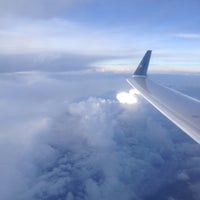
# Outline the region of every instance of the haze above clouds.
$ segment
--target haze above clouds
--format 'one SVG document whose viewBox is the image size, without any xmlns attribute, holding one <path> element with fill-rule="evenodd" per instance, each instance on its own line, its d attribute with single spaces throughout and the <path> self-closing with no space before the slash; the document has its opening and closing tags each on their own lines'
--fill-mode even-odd
<svg viewBox="0 0 200 200">
<path fill-rule="evenodd" d="M 97 65 L 101 68 L 107 68 L 108 64 L 113 66 L 115 70 L 122 69 L 130 70 L 130 65 L 137 63 L 143 53 L 148 49 L 154 50 L 154 56 L 152 60 L 153 65 L 152 70 L 172 70 L 197 71 L 199 62 L 199 16 L 199 1 L 186 1 L 182 2 L 178 1 L 136 1 L 138 0 L 124 2 L 111 0 L 98 2 L 94 0 L 56 1 L 26 1 L 22 0 L 18 1 L 9 0 L 0 2 L 1 19 L 0 22 L 0 51 L 1 57 L 5 61 L 4 69 L 9 68 L 11 59 L 17 66 L 15 71 L 24 70 L 24 63 L 21 63 L 21 56 L 28 57 L 24 60 L 32 59 L 26 63 L 28 71 L 33 69 L 28 65 L 34 65 L 34 69 L 43 71 L 44 64 L 49 65 L 48 60 L 53 60 L 49 71 L 56 70 L 56 63 L 63 63 L 63 54 L 67 59 L 71 56 L 70 62 L 64 62 L 64 66 L 61 67 L 63 71 L 71 71 L 71 63 L 80 69 L 77 61 L 84 62 L 85 56 L 89 57 L 89 62 L 81 67 L 95 69 Z M 121 59 L 121 66 L 114 59 Z M 40 57 L 48 57 L 45 63 Z M 72 53 L 75 57 L 71 57 Z"/>
</svg>

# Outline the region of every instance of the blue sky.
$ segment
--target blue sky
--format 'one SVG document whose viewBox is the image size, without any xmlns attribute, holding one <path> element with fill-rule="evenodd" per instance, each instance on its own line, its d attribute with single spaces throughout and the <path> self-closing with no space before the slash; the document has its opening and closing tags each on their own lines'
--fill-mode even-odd
<svg viewBox="0 0 200 200">
<path fill-rule="evenodd" d="M 200 19 L 199 14 L 199 1 L 163 1 L 153 0 L 115 1 L 111 0 L 105 1 L 88 0 L 82 1 L 78 0 L 72 1 L 25 1 L 21 0 L 17 2 L 10 0 L 0 2 L 1 8 L 0 32 L 1 38 L 0 53 L 4 55 L 23 54 L 37 54 L 35 57 L 35 63 L 41 66 L 38 56 L 49 60 L 49 57 L 53 58 L 51 53 L 56 54 L 57 57 L 65 55 L 69 58 L 69 54 L 77 55 L 76 60 L 80 60 L 80 64 L 84 61 L 83 56 L 91 57 L 91 61 L 87 63 L 87 68 L 99 68 L 109 70 L 118 69 L 123 70 L 129 70 L 136 65 L 140 58 L 147 49 L 153 49 L 152 69 L 160 70 L 162 69 L 171 70 L 192 70 L 199 71 L 200 37 L 199 23 Z M 65 71 L 72 61 L 68 62 L 62 60 Z M 118 59 L 120 59 L 122 65 L 118 65 Z M 9 60 L 3 64 L 9 65 Z M 75 68 L 81 68 L 81 65 Z M 84 71 L 85 65 L 82 67 Z"/>
</svg>

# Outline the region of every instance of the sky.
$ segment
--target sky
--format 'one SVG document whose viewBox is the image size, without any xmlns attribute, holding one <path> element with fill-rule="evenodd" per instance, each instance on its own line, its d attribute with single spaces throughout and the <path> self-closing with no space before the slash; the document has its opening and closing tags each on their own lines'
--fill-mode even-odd
<svg viewBox="0 0 200 200">
<path fill-rule="evenodd" d="M 129 105 L 120 103 L 116 97 L 120 94 L 130 95 L 131 91 L 126 79 L 137 66 L 145 51 L 149 49 L 153 50 L 152 59 L 150 65 L 150 78 L 157 82 L 173 88 L 199 99 L 200 81 L 199 69 L 200 63 L 199 1 L 128 0 L 124 1 L 104 0 L 99 1 L 95 0 L 34 0 L 0 0 L 0 164 L 0 199 L 7 200 L 111 200 L 119 199 L 128 200 L 200 200 L 200 172 L 200 146 L 146 102 L 140 95 L 134 95 L 134 104 Z"/>
<path fill-rule="evenodd" d="M 11 0 L 6 1 L 2 0 L 0 4 L 0 54 L 2 62 L 0 72 L 21 71 L 71 71 L 73 70 L 78 71 L 87 69 L 105 71 L 130 71 L 139 60 L 142 54 L 149 49 L 153 50 L 152 66 L 152 70 L 163 71 L 198 71 L 200 62 L 199 57 L 200 52 L 199 47 L 200 42 L 199 17 L 199 1 L 195 0 L 191 1 L 187 0 L 182 1 L 178 0 L 163 1 L 161 0 L 132 0 L 120 1 L 109 0 L 105 1 L 89 0 L 73 0 L 43 1 L 21 0 L 17 1 Z M 52 65 L 46 69 L 45 65 Z"/>
</svg>

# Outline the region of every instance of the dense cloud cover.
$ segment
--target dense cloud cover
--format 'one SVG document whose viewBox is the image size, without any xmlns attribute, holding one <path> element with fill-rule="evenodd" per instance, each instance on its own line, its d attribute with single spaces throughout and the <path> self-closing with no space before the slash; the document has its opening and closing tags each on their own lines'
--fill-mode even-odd
<svg viewBox="0 0 200 200">
<path fill-rule="evenodd" d="M 119 90 L 128 89 L 123 76 L 115 75 L 100 75 L 96 74 L 82 76 L 62 74 L 30 73 L 28 74 L 7 74 L 1 75 L 1 99 L 0 103 L 1 113 L 0 118 L 1 122 L 0 133 L 1 138 L 0 169 L 0 198 L 6 200 L 17 199 L 39 199 L 46 200 L 59 199 L 70 200 L 121 199 L 125 200 L 158 199 L 192 199 L 196 200 L 200 198 L 199 187 L 200 165 L 200 147 L 142 99 L 140 97 L 138 104 L 130 106 L 121 105 L 115 100 L 115 95 Z M 89 87 L 92 83 L 94 87 Z"/>
</svg>

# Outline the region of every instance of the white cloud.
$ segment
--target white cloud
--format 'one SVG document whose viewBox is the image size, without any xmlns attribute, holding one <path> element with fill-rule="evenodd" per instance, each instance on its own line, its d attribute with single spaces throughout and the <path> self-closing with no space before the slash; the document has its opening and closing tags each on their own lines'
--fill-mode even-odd
<svg viewBox="0 0 200 200">
<path fill-rule="evenodd" d="M 200 34 L 196 33 L 175 33 L 177 34 L 173 34 L 173 36 L 181 38 L 190 39 L 200 39 Z"/>
<path fill-rule="evenodd" d="M 200 173 L 194 169 L 199 162 L 199 146 L 194 143 L 150 106 L 142 102 L 133 107 L 123 107 L 115 101 L 115 92 L 120 90 L 122 79 L 125 85 L 124 77 L 120 78 L 116 75 L 111 78 L 105 75 L 81 76 L 77 77 L 64 74 L 13 74 L 1 75 L 0 87 L 2 96 L 1 103 L 1 111 L 0 119 L 5 121 L 0 126 L 1 147 L 0 156 L 1 163 L 0 198 L 5 200 L 16 199 L 25 200 L 46 199 L 50 198 L 75 200 L 82 199 L 126 199 L 144 199 L 152 195 L 159 195 L 165 189 L 166 199 L 172 196 L 177 199 L 170 189 L 170 184 L 178 184 L 177 180 L 185 183 L 190 182 L 190 187 L 186 184 L 184 189 L 188 194 L 191 190 L 198 196 L 198 181 L 194 177 Z"/>
<path fill-rule="evenodd" d="M 20 18 L 18 19 L 11 20 L 4 25 L 2 22 L 0 34 L 0 42 L 1 72 L 28 71 L 34 70 L 49 71 L 58 71 L 79 70 L 82 68 L 89 68 L 92 66 L 97 67 L 94 65 L 100 61 L 106 61 L 109 59 L 114 59 L 129 55 L 133 54 L 131 42 L 136 45 L 136 38 L 129 35 L 126 37 L 121 37 L 123 30 L 119 28 L 111 28 L 109 29 L 89 27 L 82 24 L 63 19 L 33 20 L 29 20 Z M 115 64 L 114 68 L 125 68 L 122 65 Z M 105 69 L 105 64 L 101 67 Z"/>
<path fill-rule="evenodd" d="M 24 20 L 20 18 L 3 27 L 0 33 L 1 39 L 0 51 L 3 53 L 16 53 L 39 52 L 63 52 L 78 53 L 89 55 L 93 54 L 108 55 L 108 54 L 117 51 L 115 50 L 121 51 L 122 46 L 126 47 L 124 46 L 128 43 L 123 39 L 121 42 L 119 34 L 123 34 L 119 30 L 107 29 L 97 29 L 90 27 L 86 27 L 80 24 L 61 19 L 37 20 Z"/>
<path fill-rule="evenodd" d="M 180 172 L 177 177 L 179 180 L 185 181 L 189 181 L 190 178 L 189 178 L 188 174 L 184 172 Z"/>
</svg>

